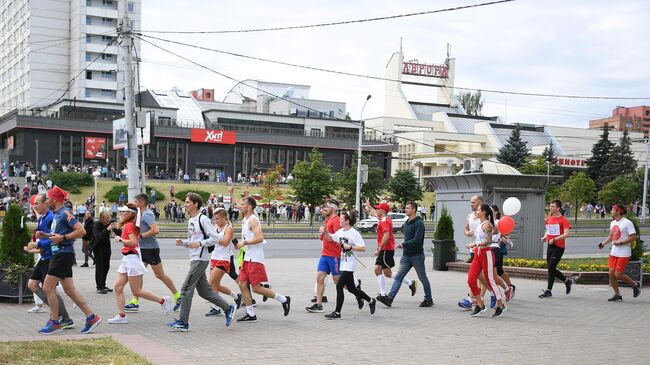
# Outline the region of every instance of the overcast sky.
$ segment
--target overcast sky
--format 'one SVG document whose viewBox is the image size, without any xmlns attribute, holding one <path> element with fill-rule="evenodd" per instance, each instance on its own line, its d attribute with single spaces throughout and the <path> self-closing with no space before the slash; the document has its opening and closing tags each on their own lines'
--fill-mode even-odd
<svg viewBox="0 0 650 365">
<path fill-rule="evenodd" d="M 150 34 L 161 37 L 228 51 L 293 63 L 382 77 L 391 54 L 399 50 L 401 36 L 406 60 L 416 58 L 425 63 L 442 63 L 446 56 L 447 43 L 451 43 L 451 57 L 456 58 L 456 87 L 559 94 L 640 97 L 650 97 L 650 26 L 647 20 L 650 13 L 650 0 L 632 0 L 520 0 L 513 2 L 472 9 L 375 22 L 318 28 L 259 33 L 196 35 Z M 475 0 L 457 1 L 338 1 L 263 1 L 143 0 L 142 30 L 224 30 L 286 26 L 340 21 L 439 9 L 483 2 Z M 368 93 L 373 95 L 364 113 L 365 118 L 381 116 L 383 111 L 384 82 L 306 70 L 238 58 L 155 41 L 161 45 L 239 80 L 250 79 L 311 85 L 310 98 L 346 102 L 351 116 L 356 119 Z M 508 122 L 515 122 L 586 127 L 589 119 L 609 116 L 615 106 L 650 105 L 650 100 L 584 100 L 545 98 L 485 93 L 483 115 L 507 117 Z M 185 61 L 143 43 L 141 80 L 142 88 L 169 89 L 174 86 L 186 91 L 201 88 L 214 88 L 217 99 L 221 100 L 235 82 L 189 64 Z"/>
</svg>

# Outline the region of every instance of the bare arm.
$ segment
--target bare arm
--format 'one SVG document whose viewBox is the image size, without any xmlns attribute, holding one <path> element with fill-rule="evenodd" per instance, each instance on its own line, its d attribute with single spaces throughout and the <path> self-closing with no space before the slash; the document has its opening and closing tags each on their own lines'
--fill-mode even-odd
<svg viewBox="0 0 650 365">
<path fill-rule="evenodd" d="M 138 242 L 137 239 L 136 235 L 133 233 L 129 233 L 128 237 L 130 237 L 126 240 L 124 239 L 120 239 L 120 242 L 124 245 L 130 247 L 136 246 Z"/>
<path fill-rule="evenodd" d="M 144 238 L 148 238 L 156 236 L 160 231 L 157 225 L 158 224 L 154 224 L 150 225 L 150 230 L 146 232 L 141 234 L 140 236 Z"/>
<path fill-rule="evenodd" d="M 216 242 L 220 245 L 227 247 L 230 243 L 231 242 L 234 235 L 234 230 L 232 226 L 233 225 L 228 225 L 228 226 L 225 230 L 224 235 L 224 239 L 220 241 Z"/>
<path fill-rule="evenodd" d="M 65 234 L 65 237 L 67 239 L 73 240 L 84 236 L 86 232 L 82 224 L 78 222 L 73 226 L 73 232 Z M 64 237 L 60 234 L 56 234 L 50 237 L 50 238 L 53 243 L 57 243 L 57 244 L 62 241 L 63 241 Z"/>
</svg>

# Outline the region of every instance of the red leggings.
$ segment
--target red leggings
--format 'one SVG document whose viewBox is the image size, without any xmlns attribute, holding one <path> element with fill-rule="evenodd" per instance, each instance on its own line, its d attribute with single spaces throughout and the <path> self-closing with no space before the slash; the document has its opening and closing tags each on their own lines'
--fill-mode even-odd
<svg viewBox="0 0 650 365">
<path fill-rule="evenodd" d="M 498 300 L 502 299 L 504 295 L 502 288 L 497 284 L 494 275 L 494 261 L 495 263 L 494 255 L 489 247 L 477 248 L 474 253 L 474 258 L 471 264 L 468 274 L 468 285 L 473 296 L 477 296 L 480 295 L 480 289 L 477 283 L 478 278 L 481 272 L 482 271 L 488 284 L 488 288 L 492 291 Z"/>
</svg>

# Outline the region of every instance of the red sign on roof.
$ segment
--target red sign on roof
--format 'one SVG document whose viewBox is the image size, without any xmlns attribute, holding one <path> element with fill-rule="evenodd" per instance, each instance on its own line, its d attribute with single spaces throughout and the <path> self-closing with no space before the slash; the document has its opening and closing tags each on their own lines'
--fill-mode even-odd
<svg viewBox="0 0 650 365">
<path fill-rule="evenodd" d="M 191 129 L 191 141 L 194 142 L 206 143 L 223 144 L 236 144 L 236 132 L 234 131 L 215 130 L 197 129 Z"/>
</svg>

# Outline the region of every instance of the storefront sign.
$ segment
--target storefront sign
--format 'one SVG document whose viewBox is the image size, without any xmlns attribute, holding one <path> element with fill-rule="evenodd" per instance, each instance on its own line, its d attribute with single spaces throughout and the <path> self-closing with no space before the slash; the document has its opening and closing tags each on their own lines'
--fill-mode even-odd
<svg viewBox="0 0 650 365">
<path fill-rule="evenodd" d="M 105 159 L 107 156 L 106 152 L 107 150 L 107 142 L 106 138 L 88 137 L 84 137 L 84 159 Z"/>
<path fill-rule="evenodd" d="M 562 167 L 577 168 L 587 168 L 587 164 L 586 159 L 575 158 L 567 157 L 559 157 L 557 158 L 558 164 L 558 166 Z"/>
<path fill-rule="evenodd" d="M 403 69 L 402 74 L 409 75 L 430 77 L 443 78 L 447 78 L 448 70 L 448 66 L 444 65 L 420 64 L 416 62 L 403 62 Z"/>
<path fill-rule="evenodd" d="M 206 143 L 223 144 L 236 144 L 236 132 L 234 131 L 213 130 L 197 129 L 191 129 L 191 141 L 194 142 Z"/>
</svg>

